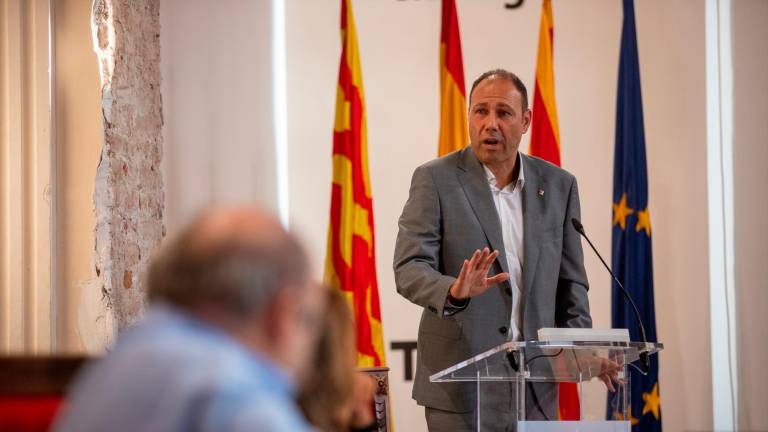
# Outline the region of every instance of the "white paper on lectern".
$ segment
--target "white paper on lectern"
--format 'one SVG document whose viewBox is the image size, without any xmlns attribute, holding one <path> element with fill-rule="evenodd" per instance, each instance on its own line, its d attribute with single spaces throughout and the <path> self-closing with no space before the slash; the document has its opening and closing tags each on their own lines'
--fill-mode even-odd
<svg viewBox="0 0 768 432">
<path fill-rule="evenodd" d="M 538 330 L 538 337 L 540 341 L 578 342 L 630 342 L 629 333 L 627 329 L 606 329 L 584 328 L 542 328 Z"/>
</svg>

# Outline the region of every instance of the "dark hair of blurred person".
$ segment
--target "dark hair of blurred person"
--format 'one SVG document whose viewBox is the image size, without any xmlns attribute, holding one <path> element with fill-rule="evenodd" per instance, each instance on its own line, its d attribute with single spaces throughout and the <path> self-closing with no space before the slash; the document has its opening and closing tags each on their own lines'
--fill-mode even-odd
<svg viewBox="0 0 768 432">
<path fill-rule="evenodd" d="M 352 430 L 366 430 L 374 422 L 373 403 L 375 384 L 372 378 L 366 374 L 355 370 L 357 352 L 355 342 L 355 333 L 354 320 L 347 301 L 341 292 L 335 289 L 327 288 L 327 309 L 313 360 L 313 368 L 299 391 L 299 405 L 310 423 L 324 432 L 344 432 Z"/>
<path fill-rule="evenodd" d="M 310 430 L 295 403 L 295 384 L 303 375 L 314 348 L 318 327 L 323 315 L 325 299 L 322 286 L 310 282 L 308 258 L 297 240 L 284 230 L 274 217 L 252 207 L 207 211 L 160 251 L 153 261 L 148 278 L 150 307 L 141 321 L 120 335 L 113 350 L 101 360 L 88 367 L 76 385 L 56 426 L 57 431 L 127 431 L 131 430 L 184 431 L 252 430 L 289 431 Z"/>
</svg>

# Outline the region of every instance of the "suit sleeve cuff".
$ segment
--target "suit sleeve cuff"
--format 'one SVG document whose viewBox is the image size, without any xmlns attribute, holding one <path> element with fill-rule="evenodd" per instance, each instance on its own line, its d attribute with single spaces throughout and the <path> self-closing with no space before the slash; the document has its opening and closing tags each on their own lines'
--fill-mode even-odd
<svg viewBox="0 0 768 432">
<path fill-rule="evenodd" d="M 468 305 L 470 300 L 469 298 L 461 300 L 453 298 L 449 293 L 446 299 L 445 304 L 443 310 L 443 316 L 451 316 L 465 309 Z"/>
</svg>

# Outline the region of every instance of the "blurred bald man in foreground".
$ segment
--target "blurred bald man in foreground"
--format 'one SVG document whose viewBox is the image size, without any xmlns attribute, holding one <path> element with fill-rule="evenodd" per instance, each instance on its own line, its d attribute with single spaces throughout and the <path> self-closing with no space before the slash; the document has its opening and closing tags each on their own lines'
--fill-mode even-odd
<svg viewBox="0 0 768 432">
<path fill-rule="evenodd" d="M 310 430 L 295 406 L 294 384 L 300 381 L 315 341 L 326 298 L 321 285 L 310 282 L 307 256 L 298 242 L 273 218 L 253 209 L 231 209 L 205 213 L 160 252 L 150 268 L 148 293 L 151 305 L 143 321 L 121 334 L 115 347 L 105 358 L 91 365 L 80 378 L 55 429 L 62 431 L 300 431 Z"/>
</svg>

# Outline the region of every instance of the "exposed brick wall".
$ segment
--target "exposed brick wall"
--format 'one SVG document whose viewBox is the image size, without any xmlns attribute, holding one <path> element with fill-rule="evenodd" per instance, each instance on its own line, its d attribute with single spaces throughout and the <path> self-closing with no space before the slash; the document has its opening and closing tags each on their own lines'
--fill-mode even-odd
<svg viewBox="0 0 768 432">
<path fill-rule="evenodd" d="M 95 262 L 96 272 L 101 283 L 105 313 L 114 317 L 119 330 L 139 318 L 145 305 L 145 277 L 150 256 L 164 235 L 163 217 L 164 203 L 163 183 L 160 168 L 162 153 L 162 118 L 160 86 L 160 43 L 159 0 L 97 0 L 94 4 L 92 17 L 94 44 L 100 63 L 104 133 L 104 142 L 96 176 L 94 199 L 96 217 Z"/>
</svg>

